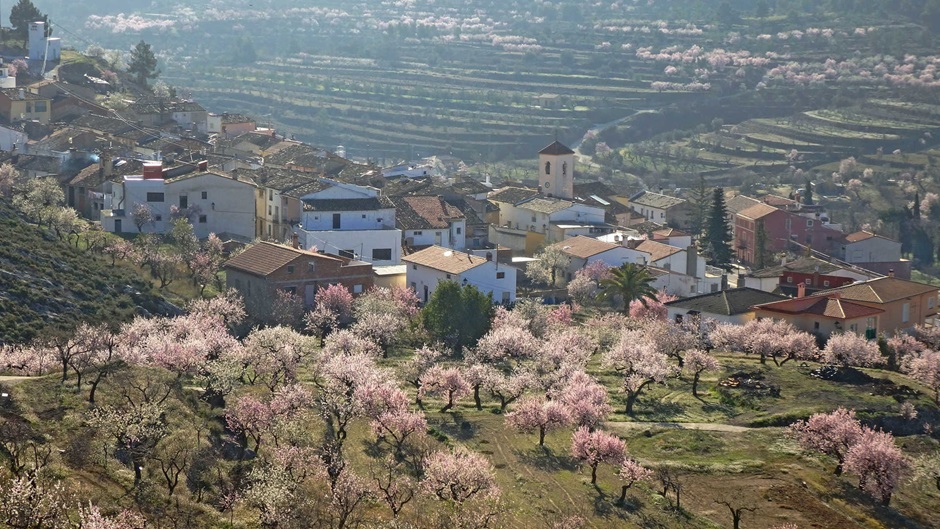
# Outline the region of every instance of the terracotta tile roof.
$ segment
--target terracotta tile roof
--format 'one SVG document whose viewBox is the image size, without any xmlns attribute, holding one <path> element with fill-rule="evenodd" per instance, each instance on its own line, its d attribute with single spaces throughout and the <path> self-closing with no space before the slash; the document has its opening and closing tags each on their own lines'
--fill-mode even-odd
<svg viewBox="0 0 940 529">
<path fill-rule="evenodd" d="M 653 231 L 652 235 L 654 239 L 661 239 L 673 237 L 680 237 L 689 236 L 690 234 L 674 228 L 668 228 Z"/>
<path fill-rule="evenodd" d="M 796 201 L 788 198 L 775 195 L 767 195 L 763 197 L 763 203 L 776 207 L 786 207 L 800 204 Z"/>
<path fill-rule="evenodd" d="M 564 253 L 573 257 L 584 259 L 620 247 L 619 245 L 602 241 L 597 239 L 585 236 L 577 236 L 558 242 L 552 246 L 561 248 Z"/>
<path fill-rule="evenodd" d="M 797 298 L 755 305 L 755 309 L 765 310 L 785 314 L 810 314 L 838 320 L 854 319 L 882 314 L 884 310 L 863 305 L 829 294 L 831 295 L 815 295 L 801 298 Z"/>
<path fill-rule="evenodd" d="M 754 305 L 769 303 L 786 299 L 785 297 L 779 295 L 748 287 L 744 287 L 703 294 L 681 299 L 666 303 L 666 307 L 677 307 L 705 313 L 731 316 L 751 312 Z"/>
<path fill-rule="evenodd" d="M 400 228 L 404 230 L 423 229 L 445 229 L 449 227 L 449 220 L 465 218 L 464 214 L 457 208 L 444 201 L 440 196 L 407 196 L 403 197 L 390 198 L 396 208 L 396 220 Z"/>
<path fill-rule="evenodd" d="M 937 293 L 938 287 L 922 283 L 915 282 L 893 277 L 882 277 L 820 292 L 814 295 L 823 296 L 833 293 L 839 293 L 843 299 L 873 303 L 887 303 L 919 295 L 930 293 Z"/>
<path fill-rule="evenodd" d="M 630 202 L 659 209 L 667 209 L 687 202 L 683 199 L 667 195 L 646 191 L 642 191 L 630 197 Z"/>
<path fill-rule="evenodd" d="M 859 231 L 854 233 L 846 235 L 844 238 L 846 242 L 851 243 L 858 242 L 866 240 L 873 238 L 878 238 L 895 242 L 897 242 L 892 239 L 876 234 L 866 231 Z"/>
<path fill-rule="evenodd" d="M 760 203 L 759 200 L 743 195 L 737 195 L 726 201 L 726 207 L 729 213 L 736 214 L 750 207 Z"/>
<path fill-rule="evenodd" d="M 327 212 L 336 211 L 373 211 L 383 209 L 390 209 L 395 207 L 391 200 L 383 195 L 373 197 L 349 199 L 303 199 L 303 205 L 304 211 L 323 211 Z"/>
<path fill-rule="evenodd" d="M 538 190 L 518 187 L 506 187 L 495 192 L 489 196 L 490 200 L 498 202 L 510 203 L 515 205 L 521 203 L 538 195 Z"/>
<path fill-rule="evenodd" d="M 574 154 L 573 150 L 556 140 L 552 143 L 541 150 L 538 154 L 555 155 L 563 155 Z"/>
<path fill-rule="evenodd" d="M 459 274 L 488 262 L 485 258 L 476 256 L 435 245 L 429 247 L 402 258 L 402 261 L 419 265 L 452 274 Z"/>
<path fill-rule="evenodd" d="M 573 202 L 557 198 L 537 197 L 517 205 L 519 207 L 525 209 L 542 213 L 550 214 L 570 208 L 573 204 Z"/>
<path fill-rule="evenodd" d="M 741 211 L 737 214 L 743 217 L 754 220 L 761 218 L 775 212 L 779 209 L 763 203 L 758 203 L 747 208 Z"/>
<path fill-rule="evenodd" d="M 662 259 L 685 250 L 682 248 L 676 247 L 655 241 L 651 240 L 645 240 L 636 247 L 637 250 L 651 254 L 651 263 L 654 263 Z"/>
<path fill-rule="evenodd" d="M 242 252 L 227 261 L 223 266 L 258 276 L 266 277 L 300 256 L 308 256 L 315 259 L 339 261 L 348 261 L 343 258 L 305 251 L 287 246 L 268 242 L 261 242 L 247 248 Z"/>
</svg>

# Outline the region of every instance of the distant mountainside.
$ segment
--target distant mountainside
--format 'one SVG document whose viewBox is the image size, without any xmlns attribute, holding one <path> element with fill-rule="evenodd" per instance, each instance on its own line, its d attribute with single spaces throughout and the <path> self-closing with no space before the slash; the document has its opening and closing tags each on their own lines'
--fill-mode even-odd
<svg viewBox="0 0 940 529">
<path fill-rule="evenodd" d="M 163 312 L 170 307 L 162 298 L 151 294 L 152 286 L 123 267 L 111 267 L 108 260 L 69 246 L 51 236 L 46 236 L 34 226 L 26 224 L 5 199 L 0 199 L 0 344 L 25 342 L 47 331 L 72 328 L 83 322 L 121 322 L 140 312 Z"/>
</svg>

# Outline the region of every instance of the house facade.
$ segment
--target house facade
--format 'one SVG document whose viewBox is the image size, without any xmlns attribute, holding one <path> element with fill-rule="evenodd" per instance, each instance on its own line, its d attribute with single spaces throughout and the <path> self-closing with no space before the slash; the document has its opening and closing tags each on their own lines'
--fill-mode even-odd
<svg viewBox="0 0 940 529">
<path fill-rule="evenodd" d="M 310 252 L 284 245 L 267 242 L 262 242 L 251 246 L 225 263 L 227 288 L 235 290 L 242 296 L 249 314 L 263 318 L 270 314 L 278 290 L 300 297 L 307 308 L 313 305 L 316 293 L 320 289 L 333 284 L 341 284 L 355 295 L 368 291 L 374 284 L 372 264 L 340 257 Z"/>
<path fill-rule="evenodd" d="M 358 259 L 378 265 L 400 264 L 402 233 L 396 226 L 396 210 L 391 200 L 381 194 L 378 189 L 323 179 L 330 184 L 324 189 L 307 194 L 300 199 L 303 206 L 301 224 L 297 231 L 304 249 L 316 247 L 319 251 L 329 254 Z"/>
<path fill-rule="evenodd" d="M 636 212 L 640 214 L 649 221 L 688 230 L 691 226 L 691 207 L 685 199 L 648 191 L 642 191 L 629 198 L 628 205 Z"/>
<path fill-rule="evenodd" d="M 703 294 L 679 299 L 665 304 L 667 310 L 668 318 L 673 321 L 680 322 L 691 317 L 698 317 L 704 320 L 712 320 L 723 323 L 742 325 L 757 317 L 753 306 L 787 299 L 782 296 L 752 288 L 742 287 Z"/>
<path fill-rule="evenodd" d="M 873 338 L 885 326 L 879 321 L 886 316 L 886 310 L 845 299 L 838 293 L 831 293 L 809 296 L 801 295 L 796 298 L 755 305 L 754 310 L 757 318 L 772 318 L 786 321 L 798 329 L 812 334 L 823 340 L 827 339 L 834 333 L 851 332 Z"/>
<path fill-rule="evenodd" d="M 494 302 L 505 304 L 514 302 L 516 298 L 516 268 L 500 262 L 438 246 L 432 246 L 401 258 L 406 265 L 406 281 L 409 287 L 415 291 L 420 301 L 426 303 L 441 281 L 451 280 L 463 285 L 473 285 L 482 292 L 490 294 Z"/>
<path fill-rule="evenodd" d="M 9 89 L 0 89 L 0 115 L 9 125 L 18 121 L 37 121 L 42 124 L 48 124 L 52 118 L 52 99 L 41 96 L 28 91 L 24 88 L 11 88 Z"/>
<path fill-rule="evenodd" d="M 418 247 L 434 245 L 460 250 L 467 248 L 467 228 L 465 214 L 438 196 L 404 196 L 402 197 L 390 197 L 395 207 L 396 225 L 403 233 L 403 245 L 407 247 Z"/>
<path fill-rule="evenodd" d="M 911 329 L 915 325 L 934 324 L 937 318 L 938 287 L 930 285 L 888 276 L 855 283 L 842 287 L 821 292 L 816 295 L 839 294 L 842 299 L 884 311 L 878 318 L 876 332 L 890 334 Z"/>
<path fill-rule="evenodd" d="M 560 241 L 567 237 L 581 234 L 598 235 L 612 231 L 614 227 L 605 223 L 605 209 L 559 198 L 543 196 L 532 190 L 523 188 L 509 187 L 500 190 L 490 195 L 489 200 L 498 206 L 498 211 L 494 218 L 495 229 L 490 229 L 490 242 L 511 248 L 516 252 L 531 256 L 541 246 Z"/>
<path fill-rule="evenodd" d="M 763 230 L 764 252 L 777 252 L 787 250 L 792 243 L 802 247 L 809 247 L 821 251 L 829 251 L 843 236 L 842 232 L 829 226 L 819 218 L 805 216 L 779 209 L 763 203 L 759 203 L 742 210 L 734 216 L 734 249 L 739 260 L 750 264 L 755 263 L 759 245 L 758 234 Z"/>
<path fill-rule="evenodd" d="M 867 231 L 859 231 L 845 236 L 841 245 L 835 249 L 834 256 L 848 263 L 885 275 L 893 271 L 896 277 L 904 279 L 910 279 L 911 273 L 911 262 L 901 257 L 901 243 Z"/>
<path fill-rule="evenodd" d="M 579 270 L 595 262 L 600 261 L 610 267 L 619 267 L 626 263 L 644 264 L 648 261 L 649 255 L 634 249 L 584 236 L 576 236 L 554 244 L 553 247 L 561 250 L 569 259 L 569 265 L 565 273 L 565 281 L 570 281 Z"/>
</svg>

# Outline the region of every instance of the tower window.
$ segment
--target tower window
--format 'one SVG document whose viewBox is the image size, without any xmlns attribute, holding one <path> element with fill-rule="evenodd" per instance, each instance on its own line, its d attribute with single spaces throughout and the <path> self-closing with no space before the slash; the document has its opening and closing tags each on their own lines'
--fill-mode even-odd
<svg viewBox="0 0 940 529">
<path fill-rule="evenodd" d="M 545 174 L 550 174 L 551 172 L 551 162 L 546 161 L 548 162 L 545 163 Z"/>
<path fill-rule="evenodd" d="M 562 174 L 564 177 L 567 173 L 567 164 L 568 163 L 564 162 L 562 164 Z"/>
</svg>

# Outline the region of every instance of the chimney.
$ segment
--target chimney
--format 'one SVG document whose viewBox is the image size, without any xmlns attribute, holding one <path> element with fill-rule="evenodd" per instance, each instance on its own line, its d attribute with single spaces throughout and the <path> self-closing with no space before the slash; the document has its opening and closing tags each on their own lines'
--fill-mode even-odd
<svg viewBox="0 0 940 529">
<path fill-rule="evenodd" d="M 299 234 L 295 232 L 291 234 L 291 244 L 294 249 L 299 249 Z"/>
<path fill-rule="evenodd" d="M 113 160 L 112 156 L 108 153 L 102 153 L 99 158 L 99 166 L 100 174 L 106 178 L 110 178 L 113 174 Z"/>
<path fill-rule="evenodd" d="M 889 269 L 888 276 L 889 277 L 895 277 L 895 272 L 893 268 L 891 269 Z"/>
<path fill-rule="evenodd" d="M 832 298 L 838 300 L 842 299 L 841 298 L 841 292 L 836 292 L 832 294 Z"/>
<path fill-rule="evenodd" d="M 204 172 L 208 170 L 208 162 L 207 160 L 203 160 L 198 162 L 198 170 L 202 172 Z"/>
<path fill-rule="evenodd" d="M 24 100 L 26 99 L 26 95 L 25 88 L 19 88 L 18 93 L 18 99 L 20 100 Z"/>
<path fill-rule="evenodd" d="M 806 283 L 802 282 L 798 284 L 797 289 L 797 298 L 804 298 L 806 295 L 806 289 L 805 284 Z"/>
<path fill-rule="evenodd" d="M 488 261 L 492 261 L 493 259 L 493 253 L 491 252 L 487 252 L 486 255 L 486 260 Z"/>
<path fill-rule="evenodd" d="M 687 261 L 686 264 L 686 275 L 693 277 L 697 277 L 697 267 L 698 257 L 695 245 L 691 245 L 687 247 L 686 252 Z"/>
<path fill-rule="evenodd" d="M 143 180 L 159 180 L 163 179 L 163 172 L 162 161 L 149 161 L 143 163 Z"/>
</svg>

